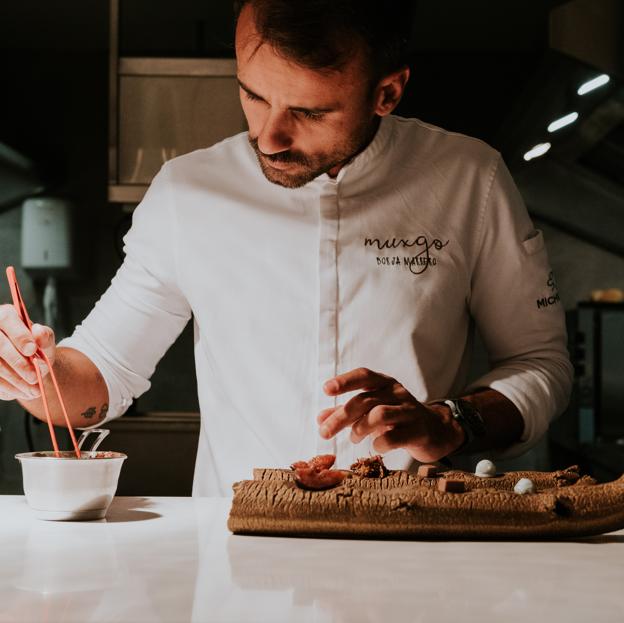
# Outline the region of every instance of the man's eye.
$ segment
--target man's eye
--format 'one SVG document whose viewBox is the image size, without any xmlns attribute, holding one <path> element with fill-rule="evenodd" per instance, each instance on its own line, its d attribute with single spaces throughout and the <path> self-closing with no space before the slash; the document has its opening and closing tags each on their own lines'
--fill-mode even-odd
<svg viewBox="0 0 624 623">
<path fill-rule="evenodd" d="M 250 100 L 251 101 L 263 101 L 262 99 L 254 94 L 247 91 L 244 91 L 246 98 Z"/>
<path fill-rule="evenodd" d="M 310 111 L 307 111 L 303 110 L 305 111 L 300 111 L 300 112 L 304 118 L 310 120 L 315 121 L 319 121 L 323 119 L 324 115 L 324 113 L 314 112 Z"/>
</svg>

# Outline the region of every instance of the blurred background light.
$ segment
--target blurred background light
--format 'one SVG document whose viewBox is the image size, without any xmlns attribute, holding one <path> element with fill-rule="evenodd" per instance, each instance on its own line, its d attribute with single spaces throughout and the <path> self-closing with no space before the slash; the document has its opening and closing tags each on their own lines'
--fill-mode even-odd
<svg viewBox="0 0 624 623">
<path fill-rule="evenodd" d="M 577 112 L 573 112 L 552 122 L 548 127 L 548 132 L 552 133 L 564 127 L 573 123 L 577 120 L 579 116 Z"/>
<path fill-rule="evenodd" d="M 601 74 L 593 79 L 582 84 L 579 88 L 577 92 L 578 95 L 583 95 L 592 91 L 600 87 L 606 85 L 610 81 L 610 77 L 606 74 Z"/>
<path fill-rule="evenodd" d="M 524 154 L 524 160 L 529 161 L 544 155 L 549 151 L 551 147 L 551 143 L 545 142 L 547 143 L 541 143 L 535 146 L 530 150 Z"/>
</svg>

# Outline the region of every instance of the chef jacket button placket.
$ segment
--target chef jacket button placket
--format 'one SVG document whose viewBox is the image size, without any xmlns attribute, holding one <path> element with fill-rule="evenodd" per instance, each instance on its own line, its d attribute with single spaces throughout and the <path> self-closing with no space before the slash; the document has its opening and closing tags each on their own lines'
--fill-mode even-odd
<svg viewBox="0 0 624 623">
<path fill-rule="evenodd" d="M 322 388 L 324 382 L 337 374 L 337 337 L 338 321 L 337 314 L 338 292 L 337 251 L 339 228 L 338 186 L 334 180 L 326 181 L 321 191 L 320 198 L 319 261 L 319 293 L 318 374 L 318 411 L 335 406 L 336 399 L 325 394 Z M 321 438 L 315 424 L 317 443 L 317 453 L 334 453 L 337 448 L 334 440 L 327 441 Z"/>
</svg>

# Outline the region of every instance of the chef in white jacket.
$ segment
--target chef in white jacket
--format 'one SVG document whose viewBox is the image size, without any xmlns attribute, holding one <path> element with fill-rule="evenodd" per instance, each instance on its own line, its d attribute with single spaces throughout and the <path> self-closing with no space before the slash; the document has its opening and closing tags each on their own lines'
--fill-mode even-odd
<svg viewBox="0 0 624 623">
<path fill-rule="evenodd" d="M 413 461 L 431 462 L 463 452 L 488 451 L 506 457 L 520 454 L 535 444 L 567 404 L 572 374 L 566 347 L 564 316 L 540 231 L 534 228 L 500 154 L 481 141 L 411 119 L 392 116 L 409 77 L 398 5 L 389 10 L 371 1 L 246 0 L 238 3 L 236 46 L 241 100 L 250 131 L 167 162 L 154 179 L 125 238 L 125 259 L 107 291 L 75 332 L 56 347 L 51 329 L 37 325 L 28 333 L 7 304 L 0 308 L 0 398 L 19 400 L 34 416 L 45 418 L 27 357 L 36 341 L 54 361 L 74 426 L 100 425 L 123 414 L 134 399 L 148 389 L 155 366 L 191 318 L 193 327 L 201 427 L 193 490 L 195 495 L 228 495 L 234 481 L 250 477 L 253 466 L 285 466 L 325 450 L 333 440 L 339 466 L 347 466 L 368 448 L 383 454 L 390 468 L 408 468 Z M 475 327 L 484 338 L 492 369 L 479 379 L 468 379 L 468 366 Z"/>
</svg>

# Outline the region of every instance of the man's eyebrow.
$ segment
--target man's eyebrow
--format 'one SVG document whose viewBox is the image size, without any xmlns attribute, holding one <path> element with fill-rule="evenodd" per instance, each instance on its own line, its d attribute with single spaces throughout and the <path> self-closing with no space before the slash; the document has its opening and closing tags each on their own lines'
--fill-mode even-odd
<svg viewBox="0 0 624 623">
<path fill-rule="evenodd" d="M 337 106 L 325 107 L 317 107 L 311 108 L 307 107 L 293 106 L 289 107 L 289 110 L 296 112 L 308 113 L 321 114 L 332 112 L 337 110 L 341 107 Z M 263 101 L 267 101 L 263 97 L 256 93 L 246 85 L 237 77 L 237 82 L 242 89 L 255 98 L 257 98 Z"/>
<path fill-rule="evenodd" d="M 237 77 L 237 81 L 240 87 L 245 91 L 254 97 L 262 100 L 265 101 L 262 97 L 253 91 L 247 86 L 238 78 Z"/>
</svg>

